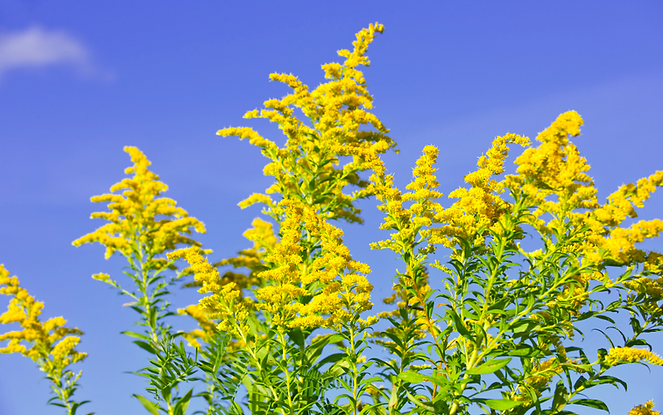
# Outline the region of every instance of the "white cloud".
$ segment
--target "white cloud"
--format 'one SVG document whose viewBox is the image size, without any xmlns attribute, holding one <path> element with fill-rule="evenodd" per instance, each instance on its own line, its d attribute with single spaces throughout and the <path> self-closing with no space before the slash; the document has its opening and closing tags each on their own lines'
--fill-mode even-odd
<svg viewBox="0 0 664 415">
<path fill-rule="evenodd" d="M 41 67 L 62 64 L 67 64 L 77 69 L 80 73 L 88 75 L 102 74 L 93 67 L 86 48 L 78 40 L 64 32 L 50 31 L 35 26 L 23 31 L 10 33 L 0 33 L 0 76 L 11 70 L 30 67 Z"/>
</svg>

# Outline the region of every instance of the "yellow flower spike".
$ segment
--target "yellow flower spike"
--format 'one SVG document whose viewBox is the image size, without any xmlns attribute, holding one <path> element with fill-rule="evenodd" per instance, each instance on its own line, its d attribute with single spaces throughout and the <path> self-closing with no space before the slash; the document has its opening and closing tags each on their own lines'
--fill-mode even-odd
<svg viewBox="0 0 664 415">
<path fill-rule="evenodd" d="M 639 405 L 630 410 L 629 414 L 627 415 L 660 415 L 660 412 L 654 410 L 654 404 L 652 400 L 651 400 L 642 405 Z"/>
<path fill-rule="evenodd" d="M 37 301 L 24 289 L 19 286 L 19 280 L 15 277 L 9 278 L 9 272 L 0 264 L 0 285 L 5 286 L 0 289 L 0 293 L 13 296 L 6 312 L 0 316 L 0 324 L 19 323 L 23 330 L 18 331 L 12 331 L 0 334 L 0 342 L 9 341 L 5 347 L 0 348 L 0 354 L 19 353 L 32 359 L 48 377 L 57 393 L 57 398 L 65 407 L 69 407 L 74 403 L 70 401 L 71 396 L 77 387 L 76 383 L 81 374 L 75 375 L 66 367 L 84 359 L 88 355 L 79 352 L 74 349 L 80 341 L 79 337 L 69 335 L 73 334 L 80 335 L 81 331 L 77 329 L 64 327 L 66 320 L 61 317 L 52 318 L 41 324 L 39 317 L 44 304 Z"/>
<path fill-rule="evenodd" d="M 223 283 L 216 268 L 201 256 L 202 249 L 194 246 L 166 254 L 170 260 L 185 259 L 189 264 L 195 279 L 200 287 L 199 292 L 212 294 L 201 299 L 195 309 L 189 308 L 185 313 L 189 313 L 203 325 L 205 330 L 211 329 L 202 322 L 209 320 L 217 319 L 221 321 L 218 326 L 219 330 L 226 331 L 230 330 L 237 333 L 238 327 L 246 320 L 245 305 L 242 299 L 241 288 L 234 282 Z"/>
<path fill-rule="evenodd" d="M 189 216 L 185 210 L 176 206 L 176 201 L 158 196 L 169 188 L 165 184 L 158 181 L 159 177 L 147 169 L 150 163 L 142 152 L 134 147 L 125 147 L 125 151 L 130 154 L 134 165 L 124 170 L 128 174 L 134 174 L 133 179 L 126 178 L 111 187 L 111 192 L 127 189 L 121 194 L 107 194 L 90 198 L 94 202 L 110 202 L 108 206 L 111 212 L 97 212 L 92 214 L 90 218 L 101 218 L 111 222 L 101 227 L 94 232 L 75 240 L 72 244 L 76 246 L 97 241 L 106 247 L 106 259 L 118 251 L 129 258 L 138 243 L 142 246 L 141 251 L 152 257 L 181 244 L 201 246 L 198 242 L 185 236 L 191 233 L 191 228 L 200 233 L 206 232 L 203 223 Z M 156 216 L 165 216 L 169 219 L 161 219 Z M 143 238 L 136 238 L 139 234 Z"/>
<path fill-rule="evenodd" d="M 94 279 L 104 282 L 108 281 L 110 278 L 111 277 L 107 274 L 103 273 L 99 273 L 97 274 L 93 274 L 92 277 Z"/>
<path fill-rule="evenodd" d="M 450 193 L 448 197 L 460 199 L 448 209 L 444 209 L 437 204 L 431 205 L 431 210 L 436 210 L 432 220 L 439 223 L 445 223 L 449 224 L 426 232 L 431 244 L 442 244 L 449 247 L 454 246 L 453 238 L 459 236 L 471 237 L 480 228 L 494 226 L 507 205 L 497 194 L 503 191 L 504 184 L 491 179 L 492 176 L 500 174 L 504 171 L 503 165 L 508 153 L 508 144 L 514 143 L 523 146 L 529 145 L 529 138 L 509 133 L 507 135 L 496 137 L 490 149 L 478 161 L 478 170 L 467 175 L 464 180 L 473 187 L 469 189 L 460 188 Z M 478 243 L 482 243 L 483 239 L 481 236 L 476 238 Z M 423 223 L 428 223 L 428 221 L 419 221 Z M 417 190 L 422 194 L 422 190 Z M 435 196 L 439 196 L 436 191 Z"/>
<path fill-rule="evenodd" d="M 178 309 L 178 313 L 181 314 L 188 315 L 196 320 L 201 330 L 194 330 L 189 332 L 183 333 L 183 337 L 189 342 L 189 344 L 198 349 L 202 345 L 197 341 L 200 339 L 206 342 L 216 334 L 216 326 L 214 322 L 208 318 L 202 310 L 196 305 L 191 305 L 183 309 Z"/>
<path fill-rule="evenodd" d="M 611 366 L 614 366 L 625 363 L 632 363 L 642 361 L 646 361 L 654 365 L 662 366 L 663 364 L 662 358 L 647 350 L 628 347 L 611 348 L 605 358 L 605 363 Z"/>
<path fill-rule="evenodd" d="M 383 29 L 382 25 L 375 24 L 357 34 L 353 51 L 340 54 L 347 59 L 344 64 L 330 63 L 322 67 L 329 82 L 320 85 L 312 91 L 292 74 L 271 74 L 269 79 L 289 85 L 293 92 L 280 100 L 271 99 L 264 102 L 264 109 L 248 111 L 244 118 L 263 118 L 278 124 L 287 138 L 285 147 L 281 148 L 265 139 L 250 128 L 228 128 L 220 130 L 218 134 L 224 136 L 234 135 L 262 148 L 262 153 L 270 160 L 263 173 L 275 177 L 275 182 L 265 193 L 281 193 L 281 199 L 299 199 L 309 206 L 317 208 L 318 214 L 331 218 L 361 223 L 360 210 L 354 207 L 353 201 L 371 195 L 366 182 L 359 179 L 357 172 L 369 169 L 380 169 L 382 165 L 378 156 L 394 146 L 394 142 L 385 135 L 389 132 L 376 116 L 366 111 L 372 108 L 372 97 L 366 89 L 363 74 L 355 67 L 370 64 L 365 54 L 368 46 Z M 253 195 L 240 204 L 243 208 L 255 203 L 264 203 L 269 208 L 265 211 L 280 223 L 285 207 L 264 196 Z M 343 190 L 349 183 L 361 189 L 348 195 Z M 353 159 L 344 166 L 334 167 L 344 155 Z M 308 118 L 305 122 L 299 118 L 295 109 L 299 109 Z"/>
</svg>

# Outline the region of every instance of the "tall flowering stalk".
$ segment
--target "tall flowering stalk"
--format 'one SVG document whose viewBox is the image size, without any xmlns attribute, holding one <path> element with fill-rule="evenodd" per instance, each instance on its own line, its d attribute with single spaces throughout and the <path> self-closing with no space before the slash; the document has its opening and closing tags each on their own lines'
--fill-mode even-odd
<svg viewBox="0 0 664 415">
<path fill-rule="evenodd" d="M 124 171 L 134 177 L 124 179 L 110 188 L 111 192 L 123 191 L 122 194 L 111 193 L 92 197 L 93 203 L 108 202 L 109 212 L 95 212 L 90 217 L 94 219 L 103 219 L 109 222 L 93 232 L 73 241 L 74 246 L 98 242 L 106 247 L 106 259 L 117 252 L 127 259 L 131 272 L 125 272 L 135 285 L 131 288 L 126 288 L 103 272 L 92 277 L 110 285 L 121 293 L 135 300 L 128 305 L 140 315 L 141 320 L 138 324 L 144 327 L 143 333 L 128 331 L 122 333 L 137 339 L 133 342 L 154 356 L 151 370 L 145 369 L 141 373 L 148 378 L 151 386 L 148 390 L 156 397 L 155 403 L 140 395 L 135 395 L 151 413 L 162 407 L 169 414 L 184 413 L 192 395 L 191 390 L 180 398 L 172 393 L 179 383 L 190 379 L 194 371 L 194 363 L 190 361 L 182 345 L 173 344 L 174 333 L 165 318 L 175 314 L 170 310 L 170 303 L 166 297 L 170 293 L 169 288 L 186 275 L 186 270 L 167 277 L 166 272 L 178 270 L 173 262 L 164 257 L 166 252 L 174 250 L 177 245 L 187 245 L 199 248 L 201 244 L 188 236 L 192 228 L 198 232 L 206 232 L 203 223 L 192 217 L 173 200 L 159 196 L 169 187 L 159 181 L 159 177 L 148 169 L 150 163 L 142 152 L 134 147 L 124 147 L 134 164 Z"/>
<path fill-rule="evenodd" d="M 325 391 L 314 391 L 327 386 L 337 374 L 344 374 L 349 381 L 342 380 L 349 392 L 346 405 L 357 409 L 369 381 L 360 377 L 361 348 L 357 347 L 358 338 L 375 320 L 362 320 L 359 314 L 371 308 L 369 294 L 372 288 L 363 275 L 370 272 L 368 266 L 352 260 L 347 248 L 342 245 L 342 231 L 329 223 L 332 219 L 361 223 L 360 212 L 352 201 L 370 196 L 367 182 L 360 179 L 358 173 L 374 167 L 379 161 L 378 155 L 394 146 L 385 128 L 375 115 L 368 112 L 373 99 L 366 89 L 364 77 L 356 67 L 369 64 L 365 52 L 376 34 L 382 32 L 382 25 L 377 24 L 358 32 L 353 51 L 343 50 L 339 52 L 346 62 L 322 65 L 328 81 L 312 91 L 293 75 L 271 74 L 270 79 L 287 84 L 294 92 L 280 100 L 272 99 L 265 102 L 265 109 L 248 112 L 244 118 L 264 118 L 277 123 L 287 137 L 283 149 L 247 127 L 222 129 L 217 134 L 224 136 L 236 135 L 257 146 L 270 161 L 264 170 L 265 175 L 275 176 L 275 183 L 263 194 L 254 194 L 239 204 L 243 209 L 258 202 L 266 205 L 264 212 L 276 222 L 279 230 L 274 243 L 262 238 L 261 252 L 243 252 L 239 258 L 223 261 L 220 265 L 248 266 L 252 283 L 245 283 L 236 275 L 225 285 L 203 283 L 202 291 L 214 293 L 200 302 L 199 308 L 224 329 L 232 327 L 235 341 L 242 344 L 251 363 L 247 386 L 252 411 L 298 412 L 320 406 L 328 409 L 338 404 L 333 402 L 320 403 Z M 323 371 L 323 365 L 335 363 L 334 358 L 315 362 L 331 339 L 345 342 L 342 348 L 347 365 Z M 309 340 L 309 336 L 319 327 L 337 331 L 337 337 L 327 337 Z M 192 265 L 201 261 L 192 249 L 172 257 L 185 257 Z M 350 194 L 344 193 L 344 188 L 351 183 L 360 189 Z M 353 159 L 341 167 L 336 167 L 345 155 Z M 301 120 L 295 113 L 296 108 L 303 112 L 307 121 Z M 218 281 L 201 275 L 197 280 Z M 371 131 L 361 131 L 362 126 L 371 126 Z M 257 220 L 257 224 L 265 228 L 265 221 Z"/>
<path fill-rule="evenodd" d="M 79 386 L 77 381 L 81 378 L 82 371 L 76 374 L 68 369 L 69 365 L 82 361 L 88 355 L 75 350 L 83 333 L 78 329 L 65 327 L 66 321 L 63 317 L 55 317 L 41 323 L 40 317 L 44 304 L 35 300 L 25 288 L 21 288 L 17 276 L 12 277 L 2 264 L 0 267 L 0 293 L 12 297 L 6 312 L 0 316 L 0 324 L 7 324 L 18 323 L 21 327 L 21 331 L 12 331 L 0 334 L 0 341 L 10 341 L 7 345 L 0 349 L 0 353 L 19 353 L 32 359 L 46 375 L 51 383 L 51 388 L 55 396 L 49 400 L 49 404 L 64 408 L 68 415 L 75 415 L 79 407 L 89 401 L 76 402 L 72 396 Z"/>
</svg>

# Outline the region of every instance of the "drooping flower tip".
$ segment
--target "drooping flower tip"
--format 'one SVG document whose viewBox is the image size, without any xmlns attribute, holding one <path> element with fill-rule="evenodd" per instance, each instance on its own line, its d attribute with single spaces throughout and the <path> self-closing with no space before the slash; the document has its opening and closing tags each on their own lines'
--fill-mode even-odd
<svg viewBox="0 0 664 415">
<path fill-rule="evenodd" d="M 663 364 L 662 358 L 647 350 L 628 347 L 619 347 L 610 349 L 605 359 L 606 363 L 612 366 L 618 365 L 624 363 L 632 363 L 640 361 L 646 361 L 658 366 L 662 366 Z"/>
<path fill-rule="evenodd" d="M 98 274 L 93 274 L 92 277 L 93 279 L 98 280 L 104 282 L 108 281 L 110 277 L 108 274 L 102 273 L 96 273 Z"/>
</svg>

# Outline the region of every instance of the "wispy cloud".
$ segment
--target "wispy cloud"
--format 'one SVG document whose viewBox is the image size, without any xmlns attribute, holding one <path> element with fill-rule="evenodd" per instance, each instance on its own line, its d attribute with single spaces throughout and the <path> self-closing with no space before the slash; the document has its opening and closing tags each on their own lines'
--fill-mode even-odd
<svg viewBox="0 0 664 415">
<path fill-rule="evenodd" d="M 59 31 L 48 31 L 38 26 L 34 26 L 22 31 L 10 33 L 0 33 L 0 78 L 6 73 L 12 70 L 31 67 L 40 67 L 65 64 L 74 68 L 80 73 L 87 76 L 96 75 L 107 79 L 109 75 L 95 68 L 89 56 L 89 52 L 81 42 L 67 33 Z"/>
</svg>

